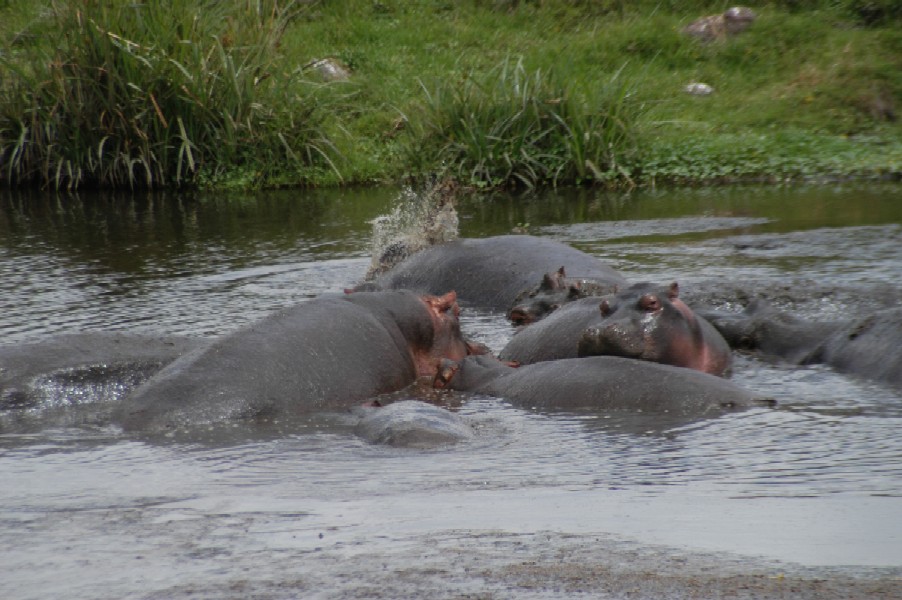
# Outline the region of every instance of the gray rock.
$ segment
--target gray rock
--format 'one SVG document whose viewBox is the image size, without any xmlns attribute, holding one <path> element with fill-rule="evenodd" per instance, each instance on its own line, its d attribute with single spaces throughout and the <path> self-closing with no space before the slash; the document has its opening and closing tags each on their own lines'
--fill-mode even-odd
<svg viewBox="0 0 902 600">
<path fill-rule="evenodd" d="M 683 33 L 704 41 L 721 40 L 740 33 L 748 29 L 756 18 L 755 14 L 750 8 L 737 6 L 726 10 L 723 14 L 705 16 L 697 19 L 682 29 Z"/>
</svg>

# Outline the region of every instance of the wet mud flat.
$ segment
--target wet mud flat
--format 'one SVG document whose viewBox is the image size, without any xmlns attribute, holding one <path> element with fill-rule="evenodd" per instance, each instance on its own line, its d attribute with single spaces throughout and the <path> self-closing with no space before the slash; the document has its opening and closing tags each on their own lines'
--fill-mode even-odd
<svg viewBox="0 0 902 600">
<path fill-rule="evenodd" d="M 475 599 L 630 598 L 640 599 L 733 598 L 741 599 L 784 598 L 820 600 L 860 598 L 893 600 L 902 592 L 901 573 L 844 573 L 842 569 L 806 569 L 784 564 L 744 559 L 727 560 L 712 555 L 697 555 L 609 540 L 602 536 L 578 536 L 547 532 L 516 534 L 498 532 L 447 531 L 441 534 L 396 540 L 397 547 L 416 550 L 361 552 L 350 556 L 325 550 L 276 561 L 274 566 L 295 572 L 295 577 L 269 579 L 237 579 L 204 589 L 189 585 L 149 594 L 145 598 L 254 598 L 267 599 L 298 598 L 461 598 Z M 303 561 L 306 568 L 299 574 L 296 561 Z"/>
<path fill-rule="evenodd" d="M 84 406 L 23 414 L 24 426 L 0 432 L 0 599 L 224 598 L 902 598 L 902 394 L 895 389 L 841 374 L 823 365 L 795 366 L 737 354 L 732 381 L 776 398 L 779 406 L 697 422 L 655 422 L 641 416 L 539 413 L 487 397 L 429 397 L 410 389 L 408 397 L 443 403 L 470 421 L 478 435 L 454 446 L 425 450 L 383 447 L 358 438 L 340 416 L 252 431 L 243 425 L 164 438 L 131 437 L 103 423 L 110 406 L 87 399 Z M 87 251 L 77 240 L 93 240 L 90 227 L 68 248 L 58 247 L 62 235 L 35 230 L 0 251 L 0 294 L 10 310 L 0 311 L 0 328 L 18 341 L 87 329 L 204 337 L 227 332 L 273 309 L 342 288 L 362 276 L 367 266 L 366 220 L 336 245 L 312 227 L 276 244 L 230 240 L 221 232 L 198 238 L 184 254 L 150 253 L 144 273 L 123 277 L 112 259 Z M 737 312 L 756 293 L 805 318 L 825 319 L 897 306 L 902 296 L 902 216 L 840 223 L 815 199 L 803 225 L 764 210 L 759 216 L 753 196 L 728 211 L 699 199 L 681 214 L 660 215 L 651 201 L 635 201 L 648 212 L 561 224 L 556 200 L 546 221 L 534 215 L 504 216 L 504 224 L 531 222 L 534 231 L 598 255 L 635 281 L 678 282 L 688 298 Z M 513 334 L 501 316 L 464 310 L 464 331 L 497 352 Z M 496 234 L 488 215 L 473 236 Z M 863 204 L 858 192 L 840 198 L 851 207 Z M 784 205 L 796 207 L 807 200 L 790 194 Z M 330 249 L 327 255 L 312 254 L 318 244 Z M 110 255 L 127 254 L 112 244 Z"/>
</svg>

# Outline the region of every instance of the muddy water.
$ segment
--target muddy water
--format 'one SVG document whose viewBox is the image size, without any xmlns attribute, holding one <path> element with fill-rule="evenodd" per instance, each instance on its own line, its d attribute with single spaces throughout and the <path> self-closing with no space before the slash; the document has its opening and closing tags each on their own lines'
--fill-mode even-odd
<svg viewBox="0 0 902 600">
<path fill-rule="evenodd" d="M 901 597 L 902 578 L 902 392 L 815 366 L 799 368 L 738 356 L 733 380 L 778 398 L 781 407 L 677 424 L 646 415 L 603 414 L 547 415 L 513 408 L 494 398 L 445 396 L 439 400 L 469 419 L 478 433 L 471 442 L 429 451 L 373 446 L 353 436 L 345 415 L 329 415 L 267 429 L 226 426 L 168 439 L 126 436 L 103 421 L 105 407 L 83 398 L 0 417 L 0 598 L 207 598 L 478 597 L 485 598 L 630 597 Z M 65 198 L 5 196 L 0 203 L 0 329 L 5 344 L 34 341 L 65 332 L 90 330 L 151 332 L 205 337 L 225 333 L 276 308 L 345 287 L 361 277 L 369 264 L 369 221 L 391 209 L 397 190 L 262 195 L 254 198 Z M 742 290 L 764 290 L 778 305 L 812 318 L 831 318 L 896 305 L 902 295 L 902 190 L 897 186 L 847 185 L 825 187 L 663 191 L 613 196 L 593 193 L 471 200 L 459 207 L 463 236 L 495 235 L 518 227 L 570 243 L 608 261 L 632 280 L 679 280 L 683 292 L 737 310 Z M 512 333 L 499 316 L 464 310 L 464 328 L 473 337 L 499 350 Z"/>
</svg>

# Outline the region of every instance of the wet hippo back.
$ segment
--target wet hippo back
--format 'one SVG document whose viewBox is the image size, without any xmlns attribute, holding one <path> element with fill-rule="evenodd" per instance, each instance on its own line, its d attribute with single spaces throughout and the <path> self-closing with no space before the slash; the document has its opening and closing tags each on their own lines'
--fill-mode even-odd
<svg viewBox="0 0 902 600">
<path fill-rule="evenodd" d="M 668 414 L 680 417 L 715 416 L 735 409 L 773 405 L 773 401 L 743 389 L 724 379 L 694 370 L 627 358 L 598 356 L 544 362 L 514 368 L 488 364 L 490 357 L 469 357 L 460 363 L 459 370 L 446 382 L 438 382 L 438 386 L 500 397 L 517 406 L 541 410 L 625 410 Z M 472 367 L 479 373 L 475 378 L 466 374 Z"/>
<path fill-rule="evenodd" d="M 625 279 L 613 269 L 594 257 L 569 246 L 551 239 L 524 235 L 510 235 L 478 239 L 461 239 L 427 248 L 405 260 L 367 286 L 374 289 L 407 289 L 423 293 L 436 294 L 455 289 L 460 303 L 480 308 L 507 311 L 522 292 L 535 288 L 546 274 L 564 267 L 569 275 L 617 284 L 625 284 Z"/>
<path fill-rule="evenodd" d="M 372 443 L 398 447 L 419 448 L 429 448 L 456 443 L 473 437 L 473 430 L 460 416 L 445 409 L 419 401 L 405 400 L 382 407 L 360 408 L 361 418 L 355 428 L 355 434 Z"/>
<path fill-rule="evenodd" d="M 878 312 L 844 326 L 826 340 L 817 354 L 813 357 L 830 365 L 839 371 L 856 375 L 902 387 L 902 307 Z"/>
</svg>

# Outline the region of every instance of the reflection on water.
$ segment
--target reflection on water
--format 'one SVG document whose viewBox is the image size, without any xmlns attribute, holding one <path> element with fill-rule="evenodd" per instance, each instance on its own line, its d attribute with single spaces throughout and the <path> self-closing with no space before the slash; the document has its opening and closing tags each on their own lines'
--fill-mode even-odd
<svg viewBox="0 0 902 600">
<path fill-rule="evenodd" d="M 47 413 L 32 413 L 29 425 L 0 432 L 0 559 L 7 568 L 0 589 L 9 598 L 187 597 L 192 589 L 208 590 L 204 597 L 242 596 L 242 581 L 296 590 L 320 581 L 320 597 L 367 596 L 348 591 L 349 566 L 337 560 L 375 554 L 421 568 L 438 540 L 463 530 L 475 554 L 480 532 L 590 534 L 711 552 L 725 550 L 814 565 L 902 565 L 902 533 L 887 524 L 902 522 L 902 396 L 899 391 L 838 374 L 823 366 L 793 367 L 737 355 L 734 381 L 780 400 L 778 410 L 758 409 L 701 422 L 677 423 L 644 414 L 536 414 L 487 397 L 442 396 L 442 401 L 471 421 L 478 435 L 470 442 L 439 450 L 417 451 L 373 446 L 353 436 L 347 415 L 322 415 L 296 423 L 211 428 L 186 438 L 129 438 L 104 423 L 102 405 L 55 420 Z M 324 293 L 339 292 L 362 277 L 368 266 L 370 220 L 389 211 L 395 190 L 273 193 L 253 198 L 87 197 L 66 199 L 5 195 L 0 202 L 0 327 L 5 343 L 31 342 L 57 333 L 94 329 L 208 336 L 225 333 L 274 309 Z M 464 236 L 493 235 L 524 226 L 598 255 L 635 280 L 680 281 L 681 289 L 787 288 L 787 303 L 814 319 L 856 314 L 898 302 L 902 265 L 902 217 L 897 187 L 877 186 L 790 189 L 754 188 L 649 192 L 627 196 L 582 192 L 554 197 L 469 199 L 459 207 Z M 500 315 L 466 311 L 461 320 L 468 335 L 498 351 L 514 333 Z"/>
</svg>

